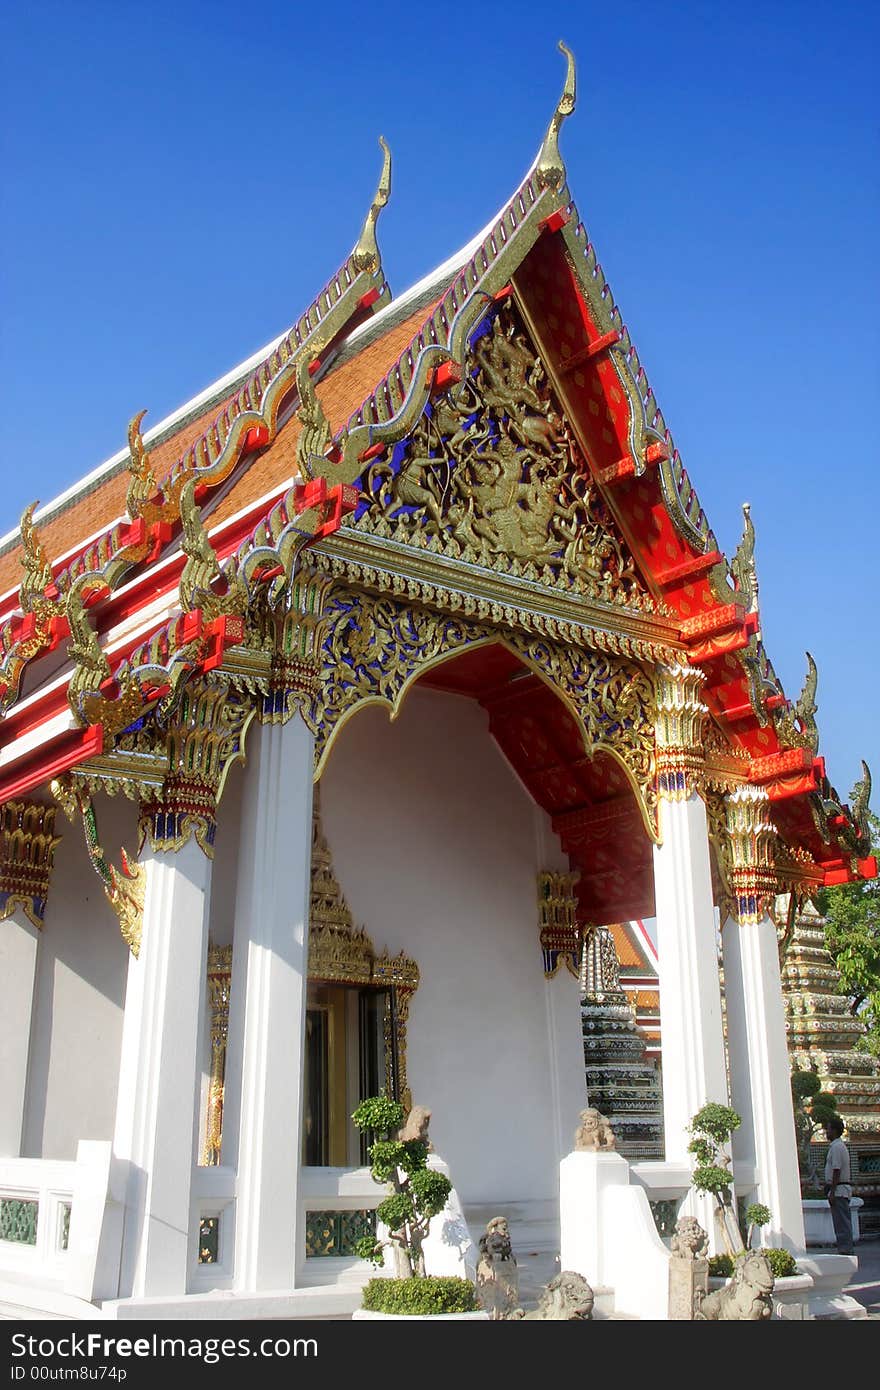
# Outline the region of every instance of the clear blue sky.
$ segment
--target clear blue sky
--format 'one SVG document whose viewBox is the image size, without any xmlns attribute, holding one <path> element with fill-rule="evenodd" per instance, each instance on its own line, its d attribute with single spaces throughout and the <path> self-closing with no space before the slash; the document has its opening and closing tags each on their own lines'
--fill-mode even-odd
<svg viewBox="0 0 880 1390">
<path fill-rule="evenodd" d="M 573 194 L 722 548 L 733 551 L 746 499 L 756 522 L 765 643 L 791 697 L 800 691 L 808 647 L 820 664 L 819 723 L 831 778 L 846 796 L 865 755 L 880 782 L 876 602 L 880 197 L 876 99 L 880 54 L 880 6 L 863 3 L 592 3 L 302 4 L 45 0 L 6 8 L 1 37 L 4 178 L 0 218 L 2 534 L 36 496 L 45 502 L 124 445 L 127 420 L 142 407 L 155 422 L 290 325 L 352 246 L 378 176 L 380 132 L 395 154 L 393 198 L 380 223 L 380 241 L 391 286 L 398 293 L 468 240 L 515 189 L 539 144 L 564 78 L 556 41 L 564 37 L 578 58 L 578 106 L 561 139 Z"/>
</svg>

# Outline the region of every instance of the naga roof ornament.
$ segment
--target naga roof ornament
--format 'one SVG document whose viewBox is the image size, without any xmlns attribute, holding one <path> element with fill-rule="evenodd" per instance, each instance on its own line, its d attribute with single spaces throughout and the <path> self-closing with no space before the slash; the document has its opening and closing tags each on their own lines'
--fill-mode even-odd
<svg viewBox="0 0 880 1390">
<path fill-rule="evenodd" d="M 567 57 L 567 71 L 563 90 L 547 130 L 538 158 L 536 168 L 536 179 L 540 188 L 548 187 L 555 190 L 561 188 L 565 181 L 566 171 L 558 146 L 558 137 L 563 122 L 574 110 L 576 102 L 576 84 L 575 63 L 573 55 L 561 39 L 557 47 Z"/>
</svg>

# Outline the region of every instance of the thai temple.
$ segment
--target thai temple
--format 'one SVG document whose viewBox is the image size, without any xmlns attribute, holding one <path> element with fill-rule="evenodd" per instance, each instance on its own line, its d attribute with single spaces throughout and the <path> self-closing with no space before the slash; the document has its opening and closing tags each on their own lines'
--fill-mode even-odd
<svg viewBox="0 0 880 1390">
<path fill-rule="evenodd" d="M 371 1180 L 351 1110 L 377 1092 L 431 1108 L 431 1139 L 473 1228 L 479 1214 L 508 1215 L 515 1249 L 571 1252 L 572 1265 L 623 1315 L 666 1318 L 668 1248 L 656 1213 L 692 1213 L 718 1245 L 710 1207 L 691 1187 L 688 1122 L 707 1101 L 730 1102 L 743 1117 L 731 1155 L 737 1196 L 771 1209 L 761 1240 L 804 1255 L 808 1285 L 829 1304 L 849 1280 L 851 1261 L 805 1254 L 774 901 L 788 893 L 798 913 L 820 886 L 872 878 L 866 774 L 847 799 L 834 790 L 819 749 L 812 662 L 801 694 L 785 692 L 762 642 L 751 516 L 733 557 L 721 553 L 569 189 L 559 139 L 575 103 L 575 67 L 568 52 L 563 92 L 523 183 L 471 243 L 401 295 L 391 296 L 377 229 L 392 186 L 389 151 L 356 245 L 284 335 L 149 430 L 135 381 L 127 447 L 50 503 L 30 507 L 0 547 L 0 1068 L 0 1306 L 19 1316 L 132 1318 L 346 1317 L 371 1269 L 352 1253 L 384 1194 Z M 574 1155 L 593 1176 L 573 1194 L 565 1176 L 589 1087 L 621 1131 L 618 1152 Z M 792 972 L 809 943 L 802 932 L 785 967 Z"/>
</svg>

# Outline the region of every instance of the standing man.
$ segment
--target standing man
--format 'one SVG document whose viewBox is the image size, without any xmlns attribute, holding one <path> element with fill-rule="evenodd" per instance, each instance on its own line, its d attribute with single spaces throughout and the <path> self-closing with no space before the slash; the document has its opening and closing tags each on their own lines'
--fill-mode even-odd
<svg viewBox="0 0 880 1390">
<path fill-rule="evenodd" d="M 840 1254 L 850 1255 L 854 1254 L 850 1204 L 852 1189 L 850 1183 L 851 1174 L 849 1150 L 842 1138 L 844 1124 L 840 1118 L 834 1117 L 825 1124 L 825 1134 L 829 1144 L 825 1168 L 825 1185 L 833 1222 L 837 1249 Z"/>
</svg>

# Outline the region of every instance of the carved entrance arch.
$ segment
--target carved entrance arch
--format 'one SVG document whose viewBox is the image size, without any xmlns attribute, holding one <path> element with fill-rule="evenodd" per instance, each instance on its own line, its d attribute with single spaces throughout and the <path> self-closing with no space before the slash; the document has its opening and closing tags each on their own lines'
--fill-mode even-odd
<svg viewBox="0 0 880 1390">
<path fill-rule="evenodd" d="M 501 611 L 496 622 L 477 621 L 338 583 L 329 591 L 324 611 L 324 633 L 319 650 L 319 674 L 306 716 L 315 731 L 315 781 L 319 780 L 339 732 L 357 711 L 375 703 L 386 707 L 393 721 L 412 687 L 434 669 L 464 653 L 492 646 L 502 646 L 554 693 L 578 729 L 585 754 L 591 759 L 602 753 L 609 755 L 622 769 L 633 792 L 646 830 L 653 841 L 659 840 L 655 780 L 654 693 L 650 676 L 636 663 L 612 653 L 580 648 L 508 626 Z"/>
</svg>

